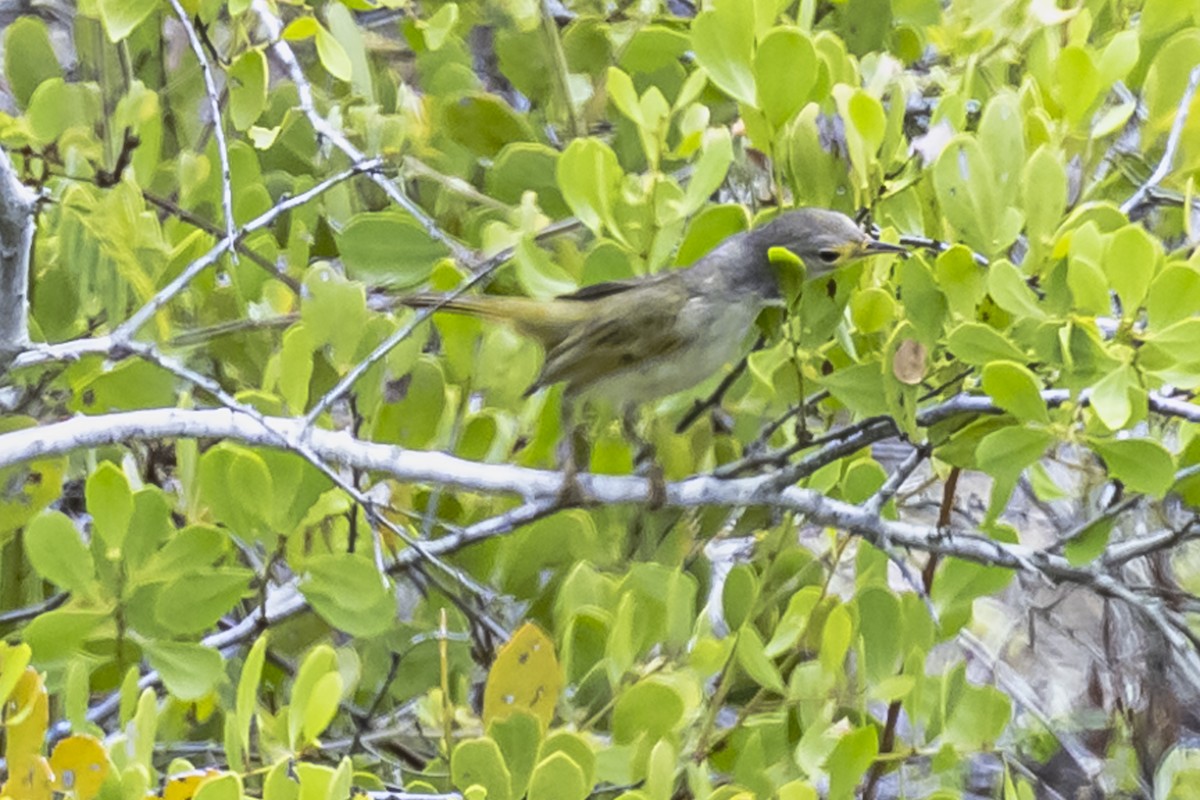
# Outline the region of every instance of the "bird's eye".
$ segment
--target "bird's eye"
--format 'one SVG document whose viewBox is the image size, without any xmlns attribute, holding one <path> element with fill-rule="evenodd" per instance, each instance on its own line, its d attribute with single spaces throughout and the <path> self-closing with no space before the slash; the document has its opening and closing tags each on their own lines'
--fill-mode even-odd
<svg viewBox="0 0 1200 800">
<path fill-rule="evenodd" d="M 823 249 L 818 251 L 818 257 L 825 263 L 830 264 L 834 264 L 841 258 L 841 254 L 839 251 L 832 249 Z"/>
</svg>

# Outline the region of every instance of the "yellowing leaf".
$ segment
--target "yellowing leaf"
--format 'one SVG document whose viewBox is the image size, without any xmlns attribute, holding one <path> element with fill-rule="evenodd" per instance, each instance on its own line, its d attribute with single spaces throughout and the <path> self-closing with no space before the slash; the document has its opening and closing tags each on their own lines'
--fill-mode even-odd
<svg viewBox="0 0 1200 800">
<path fill-rule="evenodd" d="M 31 667 L 26 667 L 4 708 L 4 722 L 6 730 L 6 740 L 5 755 L 10 769 L 15 776 L 19 764 L 27 762 L 36 756 L 40 756 L 48 724 L 48 698 L 43 681 L 39 673 Z"/>
<path fill-rule="evenodd" d="M 528 711 L 548 726 L 553 717 L 555 707 L 563 685 L 563 678 L 552 641 L 536 624 L 526 622 L 500 650 L 488 676 L 484 696 L 483 720 L 485 725 L 496 719 L 502 719 L 517 711 Z"/>
<path fill-rule="evenodd" d="M 892 366 L 893 375 L 902 383 L 908 385 L 919 385 L 925 377 L 926 369 L 927 350 L 924 345 L 915 339 L 907 338 L 902 341 L 893 355 Z"/>
<path fill-rule="evenodd" d="M 98 739 L 90 735 L 76 734 L 61 740 L 55 747 L 50 758 L 50 765 L 54 775 L 54 791 L 73 794 L 77 800 L 90 800 L 98 794 L 110 768 L 106 750 Z"/>
</svg>

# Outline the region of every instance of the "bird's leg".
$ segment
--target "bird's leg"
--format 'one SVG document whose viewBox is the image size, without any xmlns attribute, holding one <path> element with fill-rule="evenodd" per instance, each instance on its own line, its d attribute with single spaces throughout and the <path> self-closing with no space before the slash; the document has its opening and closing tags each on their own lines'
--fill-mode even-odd
<svg viewBox="0 0 1200 800">
<path fill-rule="evenodd" d="M 564 397 L 561 406 L 561 428 L 557 455 L 558 467 L 564 477 L 557 496 L 558 503 L 565 506 L 580 505 L 584 499 L 582 490 L 578 482 L 579 466 L 579 449 L 576 441 L 581 432 L 574 422 L 574 402 Z"/>
<path fill-rule="evenodd" d="M 656 510 L 664 505 L 666 498 L 666 488 L 663 470 L 657 458 L 656 449 L 652 442 L 642 438 L 637 429 L 636 407 L 631 404 L 624 407 L 622 415 L 622 425 L 625 436 L 635 449 L 634 464 L 636 473 L 647 477 L 650 483 L 650 490 L 647 502 L 649 508 Z"/>
</svg>

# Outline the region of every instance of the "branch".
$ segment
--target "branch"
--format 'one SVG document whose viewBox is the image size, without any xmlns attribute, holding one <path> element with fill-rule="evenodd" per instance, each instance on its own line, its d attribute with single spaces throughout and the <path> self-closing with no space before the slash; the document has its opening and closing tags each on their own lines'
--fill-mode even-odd
<svg viewBox="0 0 1200 800">
<path fill-rule="evenodd" d="M 127 346 L 139 329 L 156 313 L 183 290 L 195 276 L 216 262 L 224 253 L 233 248 L 241 237 L 270 225 L 281 215 L 304 204 L 336 185 L 356 175 L 376 169 L 380 164 L 378 159 L 358 164 L 321 182 L 304 192 L 282 200 L 270 209 L 235 232 L 233 238 L 224 237 L 206 253 L 194 261 L 110 335 L 55 344 L 37 344 L 22 352 L 12 363 L 13 368 L 28 367 L 53 362 L 75 360 L 87 355 L 107 354 L 116 346 Z"/>
<path fill-rule="evenodd" d="M 213 123 L 213 131 L 221 166 L 222 188 L 222 202 L 226 236 L 231 242 L 236 241 L 232 194 L 231 173 L 227 144 L 223 128 L 219 94 L 213 78 L 212 69 L 201 41 L 186 11 L 178 0 L 168 0 L 183 26 L 187 37 L 201 69 Z"/>
<path fill-rule="evenodd" d="M 1177 110 L 1162 157 L 1156 168 L 1145 182 L 1139 186 L 1132 196 L 1121 205 L 1120 210 L 1127 215 L 1137 209 L 1168 175 L 1172 169 L 1192 103 L 1200 83 L 1200 64 L 1189 73 L 1189 79 Z"/>
<path fill-rule="evenodd" d="M 416 451 L 354 439 L 349 433 L 307 428 L 300 419 L 260 417 L 232 410 L 152 409 L 73 419 L 0 435 L 0 468 L 79 449 L 160 438 L 222 438 L 270 448 L 307 446 L 321 460 L 384 474 L 402 482 L 431 484 L 489 494 L 508 494 L 527 498 L 527 508 L 504 519 L 500 529 L 518 525 L 524 516 L 550 512 L 549 504 L 559 495 L 563 478 L 559 473 L 504 464 L 482 464 L 438 452 Z M 1156 599 L 1141 597 L 1112 574 L 1095 567 L 1074 566 L 1063 557 L 1023 545 L 1002 543 L 979 533 L 886 520 L 862 507 L 829 498 L 816 491 L 793 486 L 779 488 L 776 475 L 734 479 L 698 476 L 666 485 L 662 504 L 675 507 L 754 506 L 777 508 L 806 516 L 810 523 L 839 529 L 860 536 L 877 547 L 892 545 L 1040 575 L 1055 581 L 1083 585 L 1104 596 L 1123 600 L 1136 609 L 1163 634 L 1189 679 L 1200 687 L 1200 658 L 1191 646 L 1186 619 Z M 585 474 L 577 478 L 582 502 L 608 505 L 647 503 L 656 491 L 651 481 L 640 477 Z M 257 623 L 257 611 L 237 626 L 204 641 L 214 647 Z M 423 543 L 421 557 L 439 556 L 438 541 Z M 452 537 L 454 546 L 465 546 L 471 537 Z M 286 601 L 304 607 L 302 598 Z"/>
<path fill-rule="evenodd" d="M 367 161 L 367 156 L 352 144 L 348 138 L 316 109 L 311 87 L 296 56 L 282 36 L 283 24 L 280 18 L 274 14 L 266 0 L 253 0 L 251 5 L 271 41 L 270 50 L 283 65 L 297 90 L 300 108 L 317 134 L 327 139 L 356 164 Z M 456 261 L 470 268 L 476 267 L 479 260 L 471 249 L 442 230 L 432 218 L 416 203 L 408 197 L 397 183 L 380 174 L 372 174 L 372 179 L 390 199 L 414 217 L 430 236 L 448 248 Z"/>
<path fill-rule="evenodd" d="M 5 360 L 28 345 L 28 284 L 31 252 L 34 233 L 37 195 L 19 180 L 6 153 L 0 148 L 0 360 Z"/>
</svg>

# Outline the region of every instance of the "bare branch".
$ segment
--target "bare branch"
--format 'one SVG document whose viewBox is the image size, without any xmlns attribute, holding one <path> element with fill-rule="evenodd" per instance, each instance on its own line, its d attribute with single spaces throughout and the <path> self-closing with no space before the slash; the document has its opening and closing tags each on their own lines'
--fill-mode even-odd
<svg viewBox="0 0 1200 800">
<path fill-rule="evenodd" d="M 356 164 L 365 162 L 369 159 L 336 127 L 318 112 L 315 105 L 311 87 L 298 60 L 286 40 L 282 39 L 283 23 L 272 11 L 266 0 L 254 0 L 252 7 L 271 41 L 270 50 L 283 65 L 297 90 L 300 108 L 318 135 L 327 139 Z M 372 174 L 372 180 L 387 194 L 390 199 L 414 217 L 430 236 L 448 248 L 456 261 L 470 268 L 475 268 L 479 260 L 471 249 L 442 230 L 432 218 L 416 203 L 407 196 L 400 185 L 380 174 Z"/>
<path fill-rule="evenodd" d="M 1156 168 L 1149 177 L 1120 207 L 1121 211 L 1127 215 L 1136 210 L 1170 173 L 1180 144 L 1192 102 L 1200 85 L 1200 66 L 1196 66 L 1190 72 L 1188 82 L 1178 107 L 1168 138 L 1164 152 Z"/>
<path fill-rule="evenodd" d="M 32 245 L 35 229 L 36 193 L 21 183 L 6 153 L 0 148 L 0 359 L 4 359 L 18 352 L 28 344 L 28 280 Z"/>
<path fill-rule="evenodd" d="M 236 223 L 234 219 L 230 162 L 227 144 L 223 127 L 219 94 L 214 79 L 212 69 L 202 43 L 186 11 L 178 0 L 168 0 L 183 26 L 184 30 L 201 69 L 213 124 L 213 131 L 221 166 L 222 188 L 222 203 L 226 237 L 231 243 L 236 241 Z"/>
</svg>

